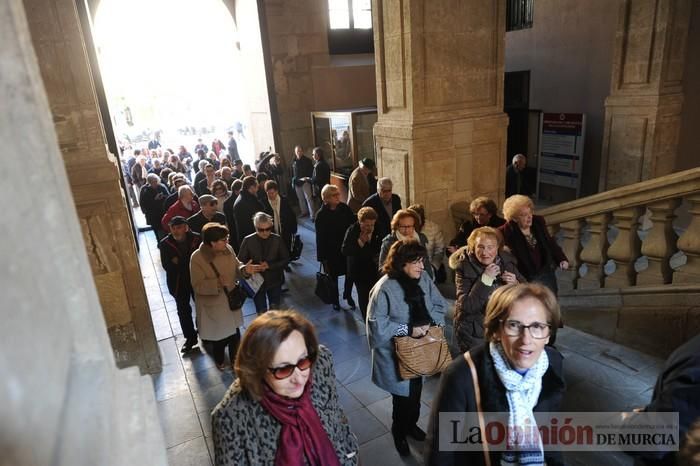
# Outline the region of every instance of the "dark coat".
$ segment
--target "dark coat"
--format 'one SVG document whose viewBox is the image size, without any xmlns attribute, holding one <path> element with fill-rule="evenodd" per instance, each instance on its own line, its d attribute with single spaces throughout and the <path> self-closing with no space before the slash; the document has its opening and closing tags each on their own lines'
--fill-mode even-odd
<svg viewBox="0 0 700 466">
<path fill-rule="evenodd" d="M 291 251 L 292 237 L 297 233 L 298 229 L 296 215 L 290 206 L 286 198 L 278 194 L 280 201 L 280 214 L 281 230 L 280 235 L 288 251 Z M 274 217 L 274 213 L 270 203 L 266 197 L 263 203 L 264 211 L 269 215 Z"/>
<path fill-rule="evenodd" d="M 497 276 L 492 285 L 488 286 L 482 282 L 481 278 L 485 268 L 478 260 L 474 254 L 469 254 L 465 246 L 454 253 L 449 260 L 449 265 L 455 272 L 456 298 L 454 320 L 454 335 L 459 348 L 462 353 L 479 344 L 484 342 L 484 331 L 483 324 L 486 306 L 493 291 L 504 284 Z M 526 283 L 525 279 L 518 270 L 515 258 L 506 251 L 501 251 L 498 261 L 502 271 L 512 272 L 520 283 Z"/>
<path fill-rule="evenodd" d="M 464 222 L 460 227 L 455 237 L 449 243 L 450 246 L 461 247 L 466 246 L 467 241 L 473 230 L 480 227 L 480 226 L 473 218 Z M 496 215 L 492 215 L 487 226 L 495 228 L 499 228 L 507 222 L 502 218 Z"/>
<path fill-rule="evenodd" d="M 277 235 L 273 233 L 265 240 L 260 237 L 256 232 L 245 237 L 241 244 L 240 250 L 237 256 L 240 262 L 244 264 L 251 260 L 255 264 L 259 264 L 264 261 L 268 263 L 269 269 L 262 273 L 264 280 L 263 289 L 273 288 L 277 286 L 281 286 L 284 280 L 283 274 L 284 268 L 289 262 L 289 253 L 281 238 Z"/>
<path fill-rule="evenodd" d="M 201 196 L 205 194 L 212 194 L 211 191 L 208 186 L 208 182 L 206 176 L 196 183 L 195 188 L 195 192 L 197 196 Z"/>
<path fill-rule="evenodd" d="M 165 213 L 164 202 L 169 194 L 167 188 L 163 184 L 159 184 L 156 188 L 151 187 L 148 183 L 141 188 L 139 195 L 139 201 L 142 210 L 146 218 L 147 224 L 156 229 L 160 229 L 161 225 L 160 221 Z"/>
<path fill-rule="evenodd" d="M 327 271 L 331 276 L 337 276 L 345 275 L 346 271 L 346 260 L 341 251 L 342 246 L 346 231 L 355 221 L 356 219 L 350 208 L 345 203 L 339 203 L 335 210 L 331 210 L 325 203 L 317 213 L 315 222 L 316 230 L 317 260 L 326 263 L 328 267 Z"/>
<path fill-rule="evenodd" d="M 191 254 L 199 248 L 201 240 L 199 235 L 189 231 L 185 241 L 188 247 L 184 254 L 179 249 L 176 241 L 170 233 L 159 243 L 161 263 L 166 272 L 166 279 L 169 292 L 174 297 L 181 295 L 187 296 L 192 293 L 189 267 Z"/>
<path fill-rule="evenodd" d="M 538 275 L 549 273 L 555 269 L 561 261 L 566 261 L 567 259 L 564 253 L 557 243 L 555 239 L 551 237 L 547 229 L 544 217 L 537 215 L 533 215 L 532 224 L 530 228 L 531 232 L 537 241 L 537 247 L 539 248 L 542 259 L 540 268 L 537 268 L 531 256 L 529 246 L 525 237 L 520 230 L 516 222 L 511 220 L 500 227 L 504 237 L 504 243 L 510 250 L 515 257 L 517 261 L 518 268 L 527 281 L 535 281 Z"/>
<path fill-rule="evenodd" d="M 360 247 L 358 241 L 360 234 L 360 225 L 357 221 L 347 229 L 341 249 L 342 254 L 347 257 L 347 278 L 352 280 L 355 283 L 361 282 L 373 284 L 378 280 L 379 276 L 378 270 L 379 266 L 378 260 L 381 243 L 381 238 L 375 228 L 372 234 L 371 240 Z"/>
<path fill-rule="evenodd" d="M 463 356 L 456 358 L 442 374 L 438 391 L 433 400 L 431 417 L 424 450 L 424 462 L 426 466 L 485 465 L 482 450 L 460 452 L 439 450 L 439 435 L 451 435 L 451 433 L 439 432 L 439 412 L 477 412 L 476 401 L 470 368 Z M 499 378 L 494 367 L 493 360 L 485 344 L 469 350 L 478 375 L 483 412 L 508 412 L 509 408 L 505 388 Z M 549 361 L 549 367 L 543 376 L 541 392 L 537 403 L 534 408 L 534 412 L 557 412 L 560 407 L 566 387 L 563 375 L 563 356 L 553 347 L 545 347 Z M 545 460 L 548 466 L 564 464 L 561 452 L 549 452 L 545 451 Z M 490 451 L 492 465 L 500 464 L 500 452 Z"/>
<path fill-rule="evenodd" d="M 226 225 L 226 219 L 225 215 L 218 211 L 214 213 L 212 219 L 207 219 L 201 210 L 196 214 L 191 216 L 187 220 L 190 230 L 198 234 L 201 234 L 202 229 L 205 224 L 210 222 L 214 222 L 218 223 L 222 225 Z"/>
<path fill-rule="evenodd" d="M 696 335 L 678 348 L 670 355 L 658 377 L 650 404 L 644 408 L 644 412 L 679 412 L 679 431 L 682 447 L 688 431 L 694 422 L 700 420 L 700 335 Z M 632 453 L 642 464 L 653 465 L 671 465 L 676 464 L 676 456 L 674 452 L 636 452 Z M 636 423 L 633 415 L 625 421 L 631 424 Z"/>
<path fill-rule="evenodd" d="M 371 207 L 376 211 L 378 218 L 375 226 L 382 238 L 389 234 L 391 230 L 391 219 L 386 210 L 378 193 L 374 193 L 366 199 L 362 205 L 365 207 Z M 403 207 L 401 205 L 401 200 L 399 196 L 395 194 L 392 194 L 392 210 L 394 214 Z"/>
<path fill-rule="evenodd" d="M 226 223 L 229 229 L 229 243 L 236 252 L 239 250 L 240 244 L 236 226 L 234 212 L 233 210 L 235 202 L 238 197 L 231 194 L 228 199 L 224 202 L 223 207 L 223 212 L 226 218 Z"/>
<path fill-rule="evenodd" d="M 295 157 L 292 163 L 292 186 L 294 187 L 303 185 L 305 181 L 301 181 L 302 178 L 311 178 L 313 174 L 313 163 L 311 159 L 303 155 L 298 159 Z"/>
<path fill-rule="evenodd" d="M 314 165 L 312 175 L 312 180 L 313 192 L 314 196 L 320 196 L 321 190 L 326 184 L 330 184 L 330 178 L 331 172 L 330 167 L 325 160 L 318 160 Z"/>
<path fill-rule="evenodd" d="M 235 160 L 239 160 L 240 158 L 235 138 L 231 137 L 228 142 L 227 147 L 227 149 L 230 160 L 234 161 Z"/>
<path fill-rule="evenodd" d="M 507 198 L 511 196 L 511 195 L 520 194 L 528 196 L 532 195 L 535 191 L 533 179 L 535 176 L 530 169 L 526 167 L 521 173 L 517 171 L 512 164 L 508 166 L 506 173 L 506 188 L 505 197 Z M 520 179 L 520 189 L 517 187 Z"/>
<path fill-rule="evenodd" d="M 240 245 L 245 237 L 255 232 L 255 229 L 252 218 L 258 212 L 264 212 L 264 207 L 259 201 L 256 195 L 251 194 L 246 191 L 241 191 L 238 197 L 234 202 L 233 211 L 236 227 L 236 231 L 239 243 Z"/>
</svg>

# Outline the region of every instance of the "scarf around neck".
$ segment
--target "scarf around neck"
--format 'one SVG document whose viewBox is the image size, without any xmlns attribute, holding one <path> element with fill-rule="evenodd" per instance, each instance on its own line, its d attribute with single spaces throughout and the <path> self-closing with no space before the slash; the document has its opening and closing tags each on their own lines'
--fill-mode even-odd
<svg viewBox="0 0 700 466">
<path fill-rule="evenodd" d="M 542 378 L 549 366 L 547 352 L 543 350 L 535 365 L 522 375 L 512 368 L 506 357 L 501 342 L 490 342 L 489 349 L 498 377 L 506 389 L 506 396 L 509 408 L 508 424 L 510 434 L 508 440 L 512 449 L 503 452 L 501 458 L 501 465 L 539 465 L 544 464 L 544 454 L 542 442 L 538 432 L 533 410 L 539 398 L 542 386 Z M 514 427 L 522 428 L 527 425 L 534 426 L 526 432 L 536 434 L 536 439 L 531 437 L 514 442 Z"/>
<path fill-rule="evenodd" d="M 303 466 L 307 464 L 313 466 L 341 466 L 334 447 L 324 428 L 311 400 L 311 388 L 312 382 L 310 378 L 301 397 L 297 399 L 290 399 L 277 394 L 265 384 L 263 396 L 260 401 L 265 410 L 277 420 L 282 425 L 275 458 L 275 466 Z"/>
<path fill-rule="evenodd" d="M 423 290 L 419 285 L 420 279 L 413 279 L 409 277 L 403 272 L 396 278 L 404 293 L 404 299 L 409 308 L 409 327 L 418 327 L 423 325 L 430 324 L 432 320 L 425 303 L 425 294 Z"/>
</svg>

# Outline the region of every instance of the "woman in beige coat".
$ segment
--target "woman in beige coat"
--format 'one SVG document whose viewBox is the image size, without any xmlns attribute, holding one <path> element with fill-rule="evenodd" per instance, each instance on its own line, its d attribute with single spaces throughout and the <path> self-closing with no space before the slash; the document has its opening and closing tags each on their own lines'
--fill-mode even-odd
<svg viewBox="0 0 700 466">
<path fill-rule="evenodd" d="M 196 320 L 199 334 L 206 346 L 210 349 L 218 370 L 225 369 L 225 349 L 228 345 L 231 365 L 233 364 L 240 339 L 240 327 L 243 322 L 241 309 L 230 311 L 224 287 L 229 291 L 233 289 L 240 274 L 249 275 L 258 271 L 259 266 L 251 264 L 240 264 L 233 250 L 228 244 L 229 231 L 225 226 L 212 222 L 204 225 L 202 229 L 202 242 L 199 248 L 192 254 L 190 262 L 190 271 L 192 287 L 194 291 L 196 308 Z"/>
</svg>

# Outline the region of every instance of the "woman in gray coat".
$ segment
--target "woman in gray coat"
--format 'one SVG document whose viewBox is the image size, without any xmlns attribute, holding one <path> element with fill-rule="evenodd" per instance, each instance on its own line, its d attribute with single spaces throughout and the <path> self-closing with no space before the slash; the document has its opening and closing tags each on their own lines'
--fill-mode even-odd
<svg viewBox="0 0 700 466">
<path fill-rule="evenodd" d="M 399 379 L 393 337 L 409 335 L 418 338 L 426 334 L 430 325 L 443 325 L 446 302 L 424 269 L 425 248 L 419 242 L 398 240 L 389 249 L 383 270 L 385 274 L 371 290 L 367 319 L 367 331 L 369 343 L 372 353 L 372 380 L 376 385 L 392 394 L 392 433 L 397 451 L 402 457 L 411 454 L 405 436 L 409 435 L 419 441 L 425 440 L 425 433 L 416 424 L 419 418 L 422 383 L 422 377 L 405 380 Z"/>
<path fill-rule="evenodd" d="M 229 291 L 233 289 L 240 273 L 249 275 L 259 271 L 261 267 L 250 262 L 243 264 L 239 262 L 232 248 L 228 244 L 228 229 L 219 223 L 211 222 L 202 226 L 202 244 L 192 255 L 190 261 L 190 273 L 196 308 L 196 319 L 199 335 L 206 345 L 211 349 L 217 368 L 222 371 L 225 367 L 225 350 L 228 345 L 230 361 L 232 367 L 240 338 L 239 327 L 243 324 L 242 310 L 230 310 L 224 287 Z"/>
</svg>

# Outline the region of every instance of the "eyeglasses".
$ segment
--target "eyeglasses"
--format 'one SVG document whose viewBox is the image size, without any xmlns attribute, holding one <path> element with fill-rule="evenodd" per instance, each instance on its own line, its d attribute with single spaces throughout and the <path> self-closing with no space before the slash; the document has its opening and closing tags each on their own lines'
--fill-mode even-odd
<svg viewBox="0 0 700 466">
<path fill-rule="evenodd" d="M 294 372 L 294 370 L 298 368 L 301 372 L 309 369 L 313 362 L 313 357 L 307 356 L 298 361 L 296 364 L 290 364 L 284 365 L 280 367 L 274 368 L 268 368 L 268 369 L 276 380 L 282 380 L 290 377 Z"/>
<path fill-rule="evenodd" d="M 415 225 L 413 224 L 407 225 L 403 225 L 399 224 L 398 229 L 400 230 L 411 229 L 415 228 Z"/>
<path fill-rule="evenodd" d="M 272 225 L 271 227 L 263 228 L 257 228 L 255 229 L 259 232 L 271 232 L 273 229 Z"/>
<path fill-rule="evenodd" d="M 529 325 L 525 325 L 516 320 L 500 320 L 506 335 L 515 337 L 522 336 L 524 329 L 528 329 L 532 338 L 539 339 L 546 339 L 550 334 L 551 325 L 549 324 L 539 322 L 535 322 Z"/>
</svg>

